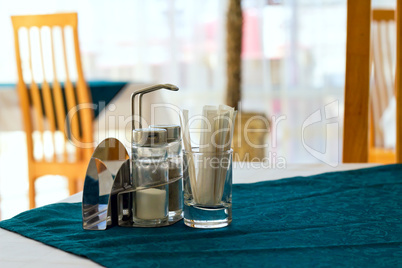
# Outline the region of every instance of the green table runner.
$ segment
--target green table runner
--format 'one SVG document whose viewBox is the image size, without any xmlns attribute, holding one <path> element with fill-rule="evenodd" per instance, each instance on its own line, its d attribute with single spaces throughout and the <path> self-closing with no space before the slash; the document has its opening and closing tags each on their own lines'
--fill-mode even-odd
<svg viewBox="0 0 402 268">
<path fill-rule="evenodd" d="M 84 231 L 81 226 L 81 203 L 59 203 L 24 212 L 11 219 L 0 222 L 0 227 L 72 253 L 89 258 L 97 263 L 110 267 L 207 267 L 250 266 L 254 267 L 287 266 L 291 267 L 346 266 L 376 266 L 391 267 L 402 266 L 402 165 L 391 165 L 359 170 L 327 173 L 308 177 L 300 177 L 250 184 L 238 184 L 233 186 L 233 224 L 226 228 L 207 230 L 187 228 L 182 221 L 170 227 L 158 228 L 131 228 L 115 227 L 106 231 Z"/>
</svg>

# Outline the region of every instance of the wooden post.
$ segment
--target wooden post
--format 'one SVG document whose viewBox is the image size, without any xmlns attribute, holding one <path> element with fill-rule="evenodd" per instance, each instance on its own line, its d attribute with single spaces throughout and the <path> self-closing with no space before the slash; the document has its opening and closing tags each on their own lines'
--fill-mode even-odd
<svg viewBox="0 0 402 268">
<path fill-rule="evenodd" d="M 343 162 L 347 163 L 358 162 L 368 162 L 368 127 L 369 119 L 368 115 L 369 105 L 370 55 L 370 34 L 371 12 L 371 0 L 348 0 L 347 5 L 347 32 L 346 55 L 345 95 L 344 133 L 343 136 Z"/>
</svg>

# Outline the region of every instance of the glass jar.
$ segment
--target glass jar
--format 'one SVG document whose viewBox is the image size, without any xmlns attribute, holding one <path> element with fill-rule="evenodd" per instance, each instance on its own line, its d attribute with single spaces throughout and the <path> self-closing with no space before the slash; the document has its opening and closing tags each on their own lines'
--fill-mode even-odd
<svg viewBox="0 0 402 268">
<path fill-rule="evenodd" d="M 169 167 L 167 159 L 167 132 L 163 129 L 139 129 L 133 131 L 132 154 L 132 184 L 135 190 L 132 199 L 133 204 L 132 209 L 133 221 L 133 225 L 152 226 L 163 224 L 167 222 L 168 218 L 168 180 L 168 171 Z"/>
<path fill-rule="evenodd" d="M 152 128 L 166 129 L 167 133 L 167 149 L 169 169 L 169 203 L 168 207 L 169 215 L 169 221 L 173 222 L 181 219 L 183 210 L 183 166 L 182 149 L 181 134 L 181 130 L 180 126 L 176 125 L 153 125 Z"/>
</svg>

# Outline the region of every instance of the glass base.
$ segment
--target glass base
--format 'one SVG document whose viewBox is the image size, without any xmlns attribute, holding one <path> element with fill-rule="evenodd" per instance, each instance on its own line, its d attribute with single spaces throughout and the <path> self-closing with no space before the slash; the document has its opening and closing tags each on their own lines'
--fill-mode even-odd
<svg viewBox="0 0 402 268">
<path fill-rule="evenodd" d="M 154 227 L 163 226 L 167 224 L 168 222 L 168 218 L 156 219 L 142 219 L 133 217 L 133 226 L 146 227 Z"/>
<path fill-rule="evenodd" d="M 190 202 L 185 202 L 184 209 L 184 222 L 187 226 L 195 228 L 206 228 L 204 229 L 213 228 L 220 228 L 228 226 L 232 220 L 232 205 L 227 203 L 217 206 L 210 207 L 204 206 L 196 205 Z"/>
<path fill-rule="evenodd" d="M 182 212 L 182 210 L 179 210 L 175 211 L 169 211 L 168 216 L 168 218 L 170 222 L 174 222 L 179 220 L 183 218 L 182 215 L 183 210 Z"/>
</svg>

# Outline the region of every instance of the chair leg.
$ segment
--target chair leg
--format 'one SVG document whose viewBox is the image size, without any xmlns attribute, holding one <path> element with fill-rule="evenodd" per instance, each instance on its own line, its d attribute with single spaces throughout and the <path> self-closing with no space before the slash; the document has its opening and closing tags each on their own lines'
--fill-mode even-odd
<svg viewBox="0 0 402 268">
<path fill-rule="evenodd" d="M 34 177 L 29 177 L 29 205 L 30 209 L 32 209 L 36 207 L 35 194 L 36 196 L 35 186 L 35 182 L 36 178 Z"/>
<path fill-rule="evenodd" d="M 77 193 L 77 182 L 76 178 L 68 178 L 69 190 L 70 195 L 72 195 L 76 193 Z"/>
</svg>

